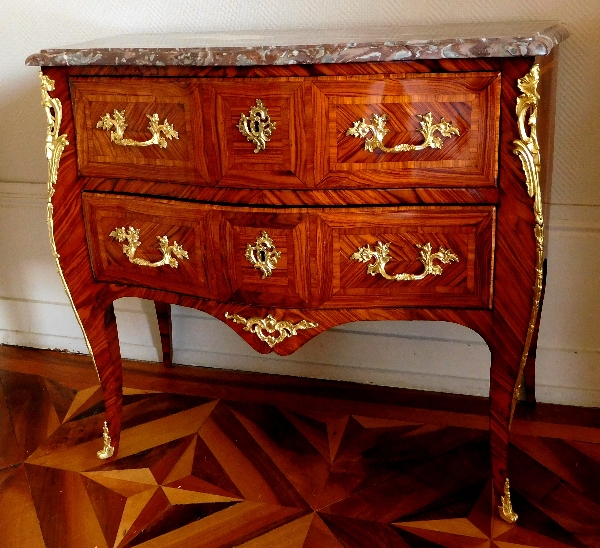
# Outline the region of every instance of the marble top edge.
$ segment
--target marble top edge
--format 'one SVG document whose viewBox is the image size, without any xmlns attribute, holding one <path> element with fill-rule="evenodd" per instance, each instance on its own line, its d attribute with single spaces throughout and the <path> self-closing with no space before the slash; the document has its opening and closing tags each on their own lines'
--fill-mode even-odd
<svg viewBox="0 0 600 548">
<path fill-rule="evenodd" d="M 320 29 L 285 31 L 246 31 L 222 33 L 218 32 L 202 34 L 186 33 L 122 35 L 54 49 L 45 49 L 28 57 L 25 64 L 32 66 L 132 65 L 145 66 L 215 66 L 274 65 L 460 58 L 536 56 L 549 54 L 552 48 L 568 37 L 568 30 L 559 22 L 526 22 L 516 22 L 405 27 L 377 27 L 354 29 Z"/>
</svg>

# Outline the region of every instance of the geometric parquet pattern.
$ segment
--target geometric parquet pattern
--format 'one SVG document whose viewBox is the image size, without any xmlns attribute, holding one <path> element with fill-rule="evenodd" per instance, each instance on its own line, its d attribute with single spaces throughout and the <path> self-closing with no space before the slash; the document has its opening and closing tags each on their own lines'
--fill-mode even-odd
<svg viewBox="0 0 600 548">
<path fill-rule="evenodd" d="M 447 547 L 451 548 L 600 547 L 600 430 L 581 426 L 562 428 L 560 435 L 547 428 L 547 436 L 529 435 L 526 426 L 513 436 L 510 457 L 512 500 L 520 520 L 513 526 L 500 521 L 491 507 L 490 459 L 485 421 L 467 414 L 391 409 L 388 418 L 361 403 L 327 404 L 327 396 L 312 398 L 264 396 L 259 387 L 241 399 L 234 389 L 229 397 L 214 397 L 214 392 L 228 393 L 227 383 L 207 390 L 203 384 L 187 383 L 185 390 L 159 391 L 147 377 L 138 383 L 125 379 L 124 422 L 119 458 L 104 464 L 94 456 L 101 445 L 103 406 L 99 388 L 85 367 L 83 375 L 61 373 L 60 365 L 40 366 L 35 374 L 30 363 L 21 371 L 9 348 L 0 357 L 0 548 L 353 548 Z M 33 353 L 34 361 L 52 353 Z"/>
</svg>

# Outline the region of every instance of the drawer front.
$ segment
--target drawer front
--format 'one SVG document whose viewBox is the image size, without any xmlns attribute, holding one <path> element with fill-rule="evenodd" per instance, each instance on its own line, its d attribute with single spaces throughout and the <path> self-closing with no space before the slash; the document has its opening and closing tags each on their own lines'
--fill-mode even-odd
<svg viewBox="0 0 600 548">
<path fill-rule="evenodd" d="M 81 78 L 70 79 L 70 86 L 73 99 L 79 169 L 80 173 L 85 176 L 147 179 L 166 182 L 173 181 L 212 185 L 207 166 L 207 155 L 202 130 L 203 122 L 201 89 L 198 80 L 188 79 L 117 78 L 106 77 L 92 78 Z"/>
<path fill-rule="evenodd" d="M 209 298 L 219 298 L 215 286 L 216 275 L 206 236 L 209 232 L 209 206 L 197 205 L 190 208 L 188 204 L 162 200 L 84 192 L 83 197 L 86 232 L 90 256 L 95 280 L 105 282 L 113 282 L 164 290 Z"/>
<path fill-rule="evenodd" d="M 313 186 L 314 174 L 312 170 L 313 138 L 308 127 L 307 120 L 310 104 L 305 95 L 306 87 L 302 78 L 244 78 L 222 79 L 205 79 L 203 83 L 207 99 L 205 106 L 208 132 L 215 136 L 218 161 L 214 167 L 219 170 L 215 176 L 220 186 L 263 188 L 304 188 Z"/>
<path fill-rule="evenodd" d="M 306 208 L 280 209 L 233 207 L 128 196 L 85 192 L 83 198 L 88 244 L 95 280 L 135 285 L 218 300 L 252 305 L 285 308 L 354 308 L 415 306 L 490 308 L 492 296 L 492 274 L 496 208 L 489 206 L 458 207 Z"/>
<path fill-rule="evenodd" d="M 218 249 L 223 299 L 228 301 L 259 305 L 301 308 L 311 306 L 315 300 L 311 297 L 311 277 L 309 213 L 301 210 L 278 212 L 261 209 L 235 208 L 216 208 L 214 214 L 213 233 L 216 238 L 213 248 Z"/>
<path fill-rule="evenodd" d="M 464 73 L 460 74 L 394 74 L 383 77 L 349 76 L 315 81 L 318 126 L 316 130 L 321 149 L 316 152 L 316 182 L 320 188 L 373 187 L 377 188 L 495 186 L 497 174 L 500 75 L 496 73 Z"/>
<path fill-rule="evenodd" d="M 398 306 L 490 308 L 492 300 L 492 277 L 495 222 L 495 207 L 408 207 L 372 209 L 368 211 L 326 211 L 318 213 L 318 230 L 321 240 L 321 267 L 323 280 L 330 280 L 328 287 L 323 287 L 324 308 L 354 308 Z"/>
<path fill-rule="evenodd" d="M 70 82 L 74 105 L 79 171 L 84 176 L 141 179 L 238 188 L 301 189 L 452 187 L 495 187 L 497 171 L 500 75 L 496 73 L 394 74 L 274 78 L 160 78 L 73 77 Z"/>
</svg>

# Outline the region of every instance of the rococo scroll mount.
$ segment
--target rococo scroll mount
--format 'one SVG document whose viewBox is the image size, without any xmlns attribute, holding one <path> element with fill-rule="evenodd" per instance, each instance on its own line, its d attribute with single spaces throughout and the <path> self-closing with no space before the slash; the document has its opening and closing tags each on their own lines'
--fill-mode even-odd
<svg viewBox="0 0 600 548">
<path fill-rule="evenodd" d="M 294 324 L 286 320 L 278 320 L 270 314 L 265 317 L 267 318 L 253 317 L 247 319 L 237 314 L 230 314 L 226 311 L 225 318 L 231 320 L 235 323 L 245 325 L 244 330 L 254 333 L 261 341 L 265 342 L 272 348 L 277 344 L 289 337 L 297 335 L 298 330 L 314 328 L 318 327 L 318 323 L 302 320 L 298 323 Z"/>
<path fill-rule="evenodd" d="M 69 145 L 67 134 L 60 134 L 63 113 L 62 104 L 59 98 L 50 96 L 50 92 L 55 90 L 55 82 L 41 72 L 39 73 L 41 84 L 42 102 L 47 118 L 47 128 L 45 149 L 48 165 L 48 176 L 47 187 L 48 191 L 47 206 L 47 223 L 51 248 L 59 276 L 75 316 L 80 327 L 87 347 L 99 379 L 100 377 L 93 350 L 79 314 L 73 300 L 71 293 L 64 276 L 54 234 L 54 222 L 53 217 L 54 207 L 52 201 L 57 183 L 59 164 L 65 147 Z M 111 440 L 107 423 L 105 421 L 103 431 L 103 449 L 97 453 L 98 458 L 103 459 L 111 458 L 115 449 L 111 446 Z"/>
<path fill-rule="evenodd" d="M 534 64 L 526 75 L 518 80 L 518 87 L 522 94 L 517 98 L 516 111 L 518 128 L 520 139 L 513 141 L 514 147 L 513 151 L 521 160 L 528 195 L 533 198 L 533 211 L 535 219 L 534 234 L 536 245 L 536 256 L 534 292 L 532 310 L 529 324 L 516 382 L 514 386 L 509 425 L 512 423 L 519 392 L 540 306 L 543 287 L 544 239 L 544 224 L 540 178 L 541 165 L 540 150 L 537 135 L 537 127 L 538 105 L 540 98 L 537 89 L 540 77 L 540 68 L 539 64 Z"/>
</svg>

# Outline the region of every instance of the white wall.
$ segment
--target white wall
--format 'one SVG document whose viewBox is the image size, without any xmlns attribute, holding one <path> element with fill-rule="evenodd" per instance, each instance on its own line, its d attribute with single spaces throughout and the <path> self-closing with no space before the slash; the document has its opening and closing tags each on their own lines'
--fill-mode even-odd
<svg viewBox="0 0 600 548">
<path fill-rule="evenodd" d="M 0 343 L 86 352 L 80 330 L 69 307 L 50 254 L 45 218 L 46 166 L 43 150 L 45 124 L 36 69 L 23 66 L 26 55 L 42 49 L 118 34 L 141 32 L 254 30 L 286 28 L 329 28 L 506 20 L 560 20 L 567 24 L 572 36 L 561 47 L 557 96 L 557 116 L 552 203 L 549 238 L 549 274 L 538 350 L 537 385 L 539 400 L 600 407 L 600 351 L 598 313 L 600 305 L 600 205 L 600 154 L 596 151 L 600 126 L 600 0 L 495 0 L 424 0 L 415 3 L 404 0 L 342 0 L 295 2 L 278 0 L 218 0 L 122 1 L 2 0 L 0 23 L 0 234 L 3 244 L 3 259 L 0 263 Z M 489 352 L 480 337 L 466 329 L 452 324 L 418 322 L 356 323 L 320 335 L 292 356 L 285 358 L 257 355 L 224 324 L 196 311 L 174 308 L 175 362 L 358 381 L 408 387 L 485 395 L 488 389 Z M 123 356 L 136 359 L 158 360 L 158 336 L 150 303 L 127 298 L 116 303 Z"/>
</svg>

